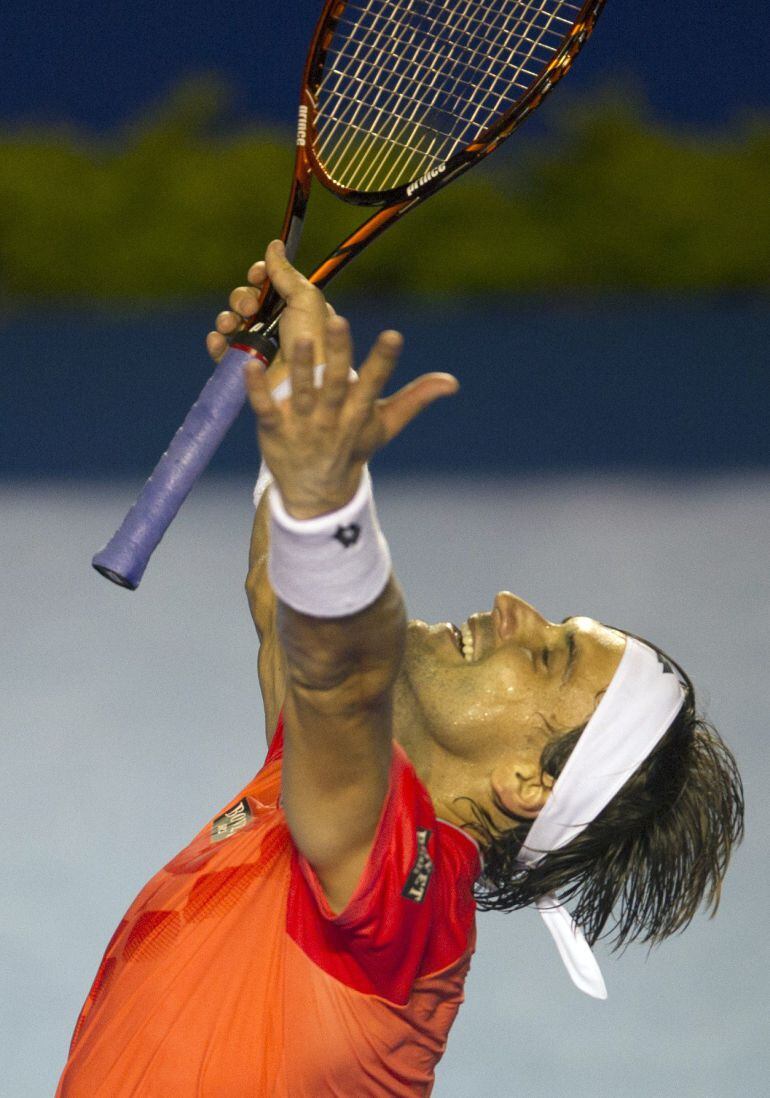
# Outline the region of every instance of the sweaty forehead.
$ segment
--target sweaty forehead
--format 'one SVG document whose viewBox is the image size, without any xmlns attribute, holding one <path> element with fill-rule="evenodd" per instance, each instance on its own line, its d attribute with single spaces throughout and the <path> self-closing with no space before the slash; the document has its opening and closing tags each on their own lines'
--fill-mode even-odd
<svg viewBox="0 0 770 1098">
<path fill-rule="evenodd" d="M 625 646 L 626 638 L 625 634 L 614 628 L 605 625 L 599 621 L 587 616 L 579 615 L 565 619 L 565 623 L 578 631 L 579 635 L 591 641 L 599 646 L 622 651 Z"/>
<path fill-rule="evenodd" d="M 551 717 L 555 728 L 566 730 L 585 724 L 597 706 L 602 694 L 606 691 L 621 660 L 625 647 L 625 635 L 587 617 L 569 618 L 565 623 L 567 635 L 571 636 L 574 655 L 568 674 L 562 676 Z"/>
<path fill-rule="evenodd" d="M 566 620 L 567 633 L 571 638 L 571 646 L 574 652 L 570 679 L 580 679 L 597 690 L 605 690 L 620 663 L 625 647 L 626 639 L 625 635 L 589 617 L 579 616 Z"/>
</svg>

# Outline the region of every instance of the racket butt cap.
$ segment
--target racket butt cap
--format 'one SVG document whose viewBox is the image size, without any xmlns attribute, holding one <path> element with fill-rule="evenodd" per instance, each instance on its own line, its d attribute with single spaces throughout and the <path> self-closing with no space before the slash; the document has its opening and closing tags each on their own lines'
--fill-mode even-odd
<svg viewBox="0 0 770 1098">
<path fill-rule="evenodd" d="M 105 565 L 98 562 L 98 553 L 91 562 L 93 567 L 98 573 L 118 586 L 132 591 L 137 589 L 138 583 L 131 580 Z"/>
</svg>

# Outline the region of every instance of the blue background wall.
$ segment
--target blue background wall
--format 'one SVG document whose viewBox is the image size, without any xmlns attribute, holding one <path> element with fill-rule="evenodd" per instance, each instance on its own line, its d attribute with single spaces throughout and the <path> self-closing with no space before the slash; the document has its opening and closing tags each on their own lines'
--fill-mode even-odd
<svg viewBox="0 0 770 1098">
<path fill-rule="evenodd" d="M 770 313 L 762 300 L 682 299 L 641 296 L 628 300 L 502 300 L 480 307 L 458 303 L 450 309 L 394 301 L 368 307 L 362 302 L 336 302 L 349 315 L 362 352 L 380 325 L 402 328 L 407 340 L 398 380 L 402 382 L 428 368 L 456 372 L 463 386 L 459 395 L 436 406 L 381 459 L 383 470 L 475 471 L 483 469 L 537 471 L 606 467 L 699 470 L 765 466 L 770 459 L 767 425 Z M 0 399 L 10 414 L 0 437 L 0 469 L 12 475 L 148 475 L 212 368 L 203 348 L 203 334 L 212 324 L 218 305 L 205 302 L 180 312 L 136 310 L 117 315 L 56 311 L 39 327 L 34 313 L 13 315 L 0 324 Z M 256 461 L 252 418 L 245 412 L 213 463 L 213 472 L 250 470 Z"/>
<path fill-rule="evenodd" d="M 7 0 L 0 12 L 0 35 L 6 79 L 0 87 L 0 114 L 11 120 L 71 120 L 101 132 L 137 114 L 150 100 L 161 99 L 181 75 L 212 69 L 227 76 L 239 90 L 239 110 L 283 122 L 293 121 L 299 73 L 312 24 L 320 7 L 318 0 L 265 0 L 238 8 L 221 0 L 194 3 L 166 0 L 162 3 L 103 0 L 97 5 L 81 0 L 46 8 L 44 19 L 31 19 L 29 6 L 19 0 Z M 569 81 L 579 88 L 607 78 L 608 71 L 635 76 L 659 112 L 682 122 L 705 124 L 729 122 L 737 111 L 768 106 L 766 58 L 763 48 L 763 8 L 756 0 L 735 0 L 727 5 L 708 5 L 692 0 L 647 0 L 643 4 L 625 0 L 609 0 L 600 22 L 600 35 L 579 62 Z"/>
</svg>

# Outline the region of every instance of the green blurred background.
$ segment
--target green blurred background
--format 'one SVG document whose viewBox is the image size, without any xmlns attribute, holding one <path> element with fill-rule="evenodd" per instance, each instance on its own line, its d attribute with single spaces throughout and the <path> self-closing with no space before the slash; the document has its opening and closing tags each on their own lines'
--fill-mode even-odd
<svg viewBox="0 0 770 1098">
<path fill-rule="evenodd" d="M 564 97 L 548 116 L 551 128 L 522 143 L 516 138 L 483 167 L 439 194 L 363 254 L 343 283 L 346 293 L 394 292 L 435 298 L 542 291 L 767 291 L 770 279 L 770 116 L 746 113 L 731 125 L 699 130 L 657 121 L 634 86 L 610 85 L 602 90 Z M 287 128 L 228 123 L 231 92 L 215 76 L 186 79 L 161 103 L 104 137 L 70 127 L 46 130 L 24 127 L 0 133 L 0 291 L 8 304 L 46 300 L 165 303 L 223 293 L 280 225 L 293 158 L 293 136 Z M 362 215 L 316 189 L 303 243 L 303 256 L 318 261 Z"/>
</svg>

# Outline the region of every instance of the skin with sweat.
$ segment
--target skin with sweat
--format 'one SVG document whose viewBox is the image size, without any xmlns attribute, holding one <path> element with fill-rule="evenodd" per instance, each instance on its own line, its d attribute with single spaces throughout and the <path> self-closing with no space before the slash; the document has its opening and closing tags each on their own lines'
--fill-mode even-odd
<svg viewBox="0 0 770 1098">
<path fill-rule="evenodd" d="M 528 603 L 505 590 L 496 596 L 491 611 L 474 614 L 463 627 L 466 643 L 452 624 L 429 625 L 421 621 L 409 622 L 404 659 L 394 692 L 394 737 L 402 745 L 431 794 L 438 816 L 456 824 L 471 821 L 466 805 L 454 803 L 456 797 L 470 797 L 489 811 L 494 822 L 505 829 L 512 823 L 493 807 L 493 790 L 504 807 L 526 818 L 534 818 L 546 802 L 553 781 L 539 770 L 542 747 L 558 735 L 585 724 L 620 663 L 626 637 L 588 617 L 572 617 L 561 623 L 549 622 Z"/>
</svg>

